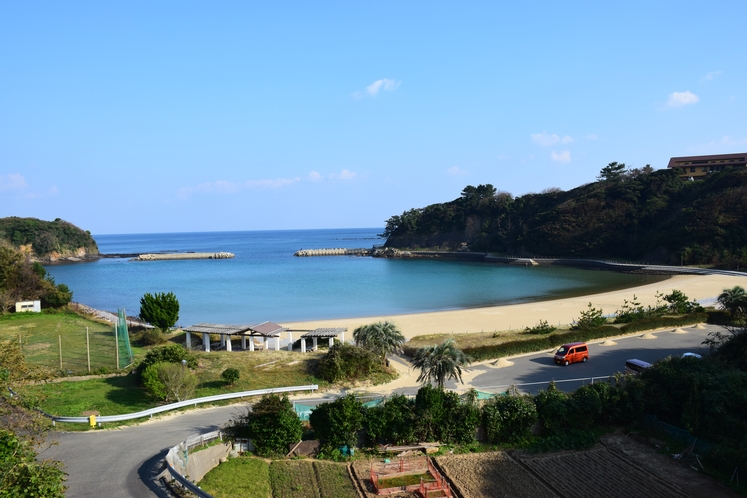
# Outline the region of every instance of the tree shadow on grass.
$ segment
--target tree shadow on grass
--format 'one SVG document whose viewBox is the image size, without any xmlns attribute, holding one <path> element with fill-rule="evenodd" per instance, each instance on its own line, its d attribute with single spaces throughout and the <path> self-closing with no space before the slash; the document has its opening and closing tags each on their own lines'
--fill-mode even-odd
<svg viewBox="0 0 747 498">
<path fill-rule="evenodd" d="M 213 381 L 209 381 L 203 382 L 198 385 L 198 389 L 222 390 L 228 385 L 225 381 L 219 380 L 215 380 Z"/>
<path fill-rule="evenodd" d="M 153 400 L 144 387 L 138 385 L 135 375 L 122 376 L 112 377 L 105 379 L 105 383 L 114 388 L 106 393 L 106 399 L 121 406 L 128 411 L 134 411 L 146 408 L 155 405 L 155 400 Z"/>
</svg>

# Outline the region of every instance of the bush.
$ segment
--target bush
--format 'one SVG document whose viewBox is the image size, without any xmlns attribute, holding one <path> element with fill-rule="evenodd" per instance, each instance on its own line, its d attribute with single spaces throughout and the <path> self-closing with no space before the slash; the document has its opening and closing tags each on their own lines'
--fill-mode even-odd
<svg viewBox="0 0 747 498">
<path fill-rule="evenodd" d="M 245 435 L 252 439 L 257 454 L 261 456 L 269 456 L 273 454 L 286 454 L 288 445 L 300 441 L 303 433 L 302 424 L 295 412 L 292 404 L 286 396 L 281 397 L 275 394 L 266 394 L 248 411 L 236 428 L 238 435 Z"/>
<path fill-rule="evenodd" d="M 166 339 L 163 334 L 159 329 L 154 328 L 150 328 L 143 331 L 140 335 L 140 340 L 142 344 L 148 346 L 159 345 L 165 343 Z"/>
<path fill-rule="evenodd" d="M 143 383 L 153 396 L 166 402 L 183 401 L 189 399 L 193 396 L 197 383 L 197 379 L 191 371 L 181 365 L 172 363 L 156 363 L 148 366 L 143 372 L 142 377 Z"/>
<path fill-rule="evenodd" d="M 372 352 L 356 346 L 348 344 L 336 343 L 319 361 L 316 367 L 316 376 L 327 381 L 332 383 L 342 380 L 353 381 L 366 378 L 373 373 L 383 371 L 383 367 L 379 364 L 379 358 Z"/>
<path fill-rule="evenodd" d="M 463 403 L 455 392 L 435 388 L 428 384 L 420 388 L 416 396 L 414 409 L 415 413 L 415 438 L 419 441 L 440 441 L 444 443 L 451 443 L 466 444 L 474 442 L 476 430 L 480 422 L 480 411 L 471 399 Z"/>
<path fill-rule="evenodd" d="M 187 367 L 191 369 L 197 368 L 198 364 L 197 358 L 181 345 L 177 344 L 168 345 L 154 348 L 148 352 L 139 367 L 140 372 L 144 371 L 147 367 L 156 363 L 176 363 L 181 364 L 182 360 L 187 360 Z"/>
<path fill-rule="evenodd" d="M 376 406 L 365 409 L 365 425 L 369 444 L 383 443 L 402 444 L 414 442 L 414 428 L 415 422 L 414 401 L 401 394 L 395 394 Z"/>
<path fill-rule="evenodd" d="M 165 332 L 172 327 L 178 322 L 180 305 L 172 291 L 167 293 L 157 293 L 153 294 L 147 293 L 140 299 L 140 318 Z"/>
<path fill-rule="evenodd" d="M 529 436 L 532 426 L 537 422 L 538 416 L 536 407 L 530 396 L 516 396 L 508 395 L 494 397 L 483 406 L 483 423 L 485 428 L 487 441 L 492 444 L 507 442 L 518 441 Z"/>
<path fill-rule="evenodd" d="M 238 381 L 240 377 L 240 373 L 238 369 L 234 368 L 227 368 L 222 372 L 221 376 L 224 381 L 230 385 L 234 385 Z"/>
<path fill-rule="evenodd" d="M 694 323 L 705 322 L 708 320 L 708 313 L 702 312 L 688 314 L 684 316 L 676 317 L 656 316 L 645 318 L 626 324 L 620 328 L 620 332 L 627 333 L 648 330 L 664 327 L 677 327 L 686 325 L 690 325 Z"/>
<path fill-rule="evenodd" d="M 549 325 L 546 320 L 540 320 L 538 324 L 533 327 L 527 327 L 524 332 L 528 334 L 533 334 L 542 335 L 551 333 L 557 329 L 555 326 Z"/>
<path fill-rule="evenodd" d="M 570 418 L 570 409 L 569 396 L 558 389 L 554 382 L 551 382 L 547 390 L 540 390 L 534 398 L 538 419 L 542 427 L 543 433 L 551 435 L 565 433 L 570 427 L 569 416 Z"/>
</svg>

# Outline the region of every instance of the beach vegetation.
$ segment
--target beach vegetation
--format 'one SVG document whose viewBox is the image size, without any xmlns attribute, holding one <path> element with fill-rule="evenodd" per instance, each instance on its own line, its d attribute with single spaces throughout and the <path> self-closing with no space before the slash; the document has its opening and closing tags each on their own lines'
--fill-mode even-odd
<svg viewBox="0 0 747 498">
<path fill-rule="evenodd" d="M 173 291 L 166 293 L 162 292 L 153 294 L 149 293 L 144 294 L 140 301 L 140 318 L 150 324 L 156 327 L 165 333 L 178 322 L 179 314 L 179 303 Z"/>
<path fill-rule="evenodd" d="M 360 326 L 354 330 L 353 335 L 356 345 L 369 350 L 378 356 L 382 364 L 386 364 L 386 357 L 391 354 L 401 352 L 402 346 L 406 340 L 399 328 L 393 322 L 387 321 L 380 321 L 371 324 Z"/>
<path fill-rule="evenodd" d="M 717 300 L 721 308 L 729 312 L 733 323 L 739 325 L 744 326 L 747 319 L 747 293 L 743 287 L 739 286 L 735 286 L 729 289 L 724 289 L 722 293 L 718 296 Z"/>
<path fill-rule="evenodd" d="M 536 326 L 530 327 L 526 327 L 524 332 L 527 334 L 531 334 L 542 335 L 552 333 L 558 328 L 549 324 L 547 320 L 540 320 Z"/>
<path fill-rule="evenodd" d="M 234 422 L 231 428 L 236 437 L 246 437 L 251 438 L 259 456 L 267 456 L 287 453 L 289 444 L 300 442 L 303 432 L 302 423 L 294 411 L 293 405 L 286 396 L 281 396 L 274 394 L 266 394 Z"/>
<path fill-rule="evenodd" d="M 572 330 L 585 330 L 602 326 L 607 323 L 607 319 L 604 317 L 602 309 L 595 309 L 590 301 L 586 309 L 581 311 L 580 316 L 572 325 Z"/>
<path fill-rule="evenodd" d="M 452 380 L 462 383 L 462 369 L 471 363 L 471 358 L 458 348 L 453 338 L 449 338 L 442 343 L 437 345 L 429 346 L 419 349 L 413 357 L 412 363 L 414 367 L 420 370 L 420 374 L 417 380 L 424 383 L 434 381 L 439 389 L 443 389 L 445 381 Z"/>
<path fill-rule="evenodd" d="M 382 377 L 391 377 L 389 370 L 381 364 L 379 356 L 370 350 L 353 345 L 336 342 L 317 362 L 315 370 L 318 377 L 331 383 L 342 382 L 353 382 Z"/>
</svg>

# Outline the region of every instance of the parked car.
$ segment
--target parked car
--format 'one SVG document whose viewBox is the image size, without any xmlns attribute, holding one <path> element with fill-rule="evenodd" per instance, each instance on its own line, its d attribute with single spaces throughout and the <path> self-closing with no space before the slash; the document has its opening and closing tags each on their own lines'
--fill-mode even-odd
<svg viewBox="0 0 747 498">
<path fill-rule="evenodd" d="M 701 359 L 702 357 L 701 355 L 696 353 L 691 352 L 687 352 L 682 355 L 682 358 L 686 358 L 690 357 L 698 359 Z"/>
<path fill-rule="evenodd" d="M 651 367 L 653 365 L 642 360 L 634 359 L 626 360 L 624 372 L 628 374 L 638 375 L 646 369 Z"/>
<path fill-rule="evenodd" d="M 554 359 L 555 363 L 564 365 L 566 366 L 572 363 L 579 362 L 586 362 L 589 357 L 587 344 L 584 342 L 575 342 L 573 343 L 565 344 L 560 347 L 555 354 Z"/>
</svg>

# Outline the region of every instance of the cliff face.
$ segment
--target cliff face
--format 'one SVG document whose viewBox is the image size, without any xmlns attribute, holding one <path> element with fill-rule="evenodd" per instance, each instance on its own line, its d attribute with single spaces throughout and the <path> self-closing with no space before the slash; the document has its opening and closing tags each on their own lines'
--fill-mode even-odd
<svg viewBox="0 0 747 498">
<path fill-rule="evenodd" d="M 515 198 L 488 185 L 465 188 L 461 197 L 452 201 L 411 210 L 388 219 L 385 234 L 387 247 L 457 249 L 465 243 L 474 251 L 489 251 L 520 256 L 611 258 L 677 264 L 704 264 L 730 268 L 747 266 L 747 170 L 725 170 L 697 182 L 684 182 L 669 170 L 624 175 L 614 180 L 596 182 L 565 192 L 556 189 L 540 194 L 529 194 Z"/>
<path fill-rule="evenodd" d="M 30 261 L 50 262 L 91 260 L 99 258 L 99 250 L 95 241 L 89 232 L 59 218 L 51 222 L 30 218 L 9 217 L 0 219 L 0 239 L 21 251 Z"/>
</svg>

